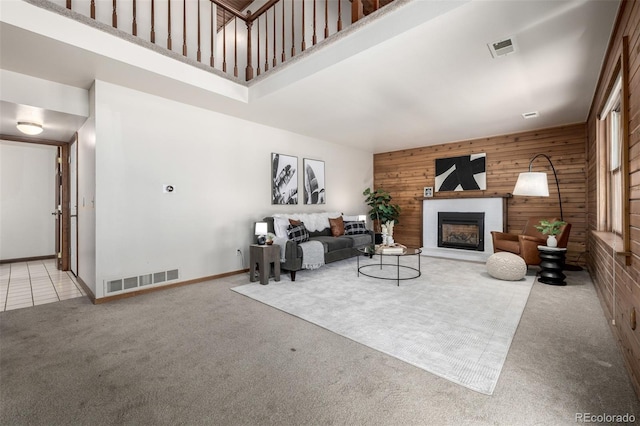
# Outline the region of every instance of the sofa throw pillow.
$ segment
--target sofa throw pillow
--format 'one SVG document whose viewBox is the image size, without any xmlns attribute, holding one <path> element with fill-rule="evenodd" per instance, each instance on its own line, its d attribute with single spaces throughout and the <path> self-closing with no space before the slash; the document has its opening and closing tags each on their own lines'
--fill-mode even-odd
<svg viewBox="0 0 640 426">
<path fill-rule="evenodd" d="M 342 217 L 343 216 L 340 216 L 336 218 L 329 218 L 329 221 L 332 235 L 335 237 L 340 236 L 345 234 L 344 223 Z"/>
<path fill-rule="evenodd" d="M 290 221 L 286 218 L 278 217 L 274 217 L 274 230 L 277 237 L 283 238 L 287 238 L 288 236 L 288 229 L 290 225 Z"/>
<path fill-rule="evenodd" d="M 344 226 L 345 234 L 348 235 L 352 235 L 365 234 L 369 232 L 366 228 L 365 222 L 359 221 L 354 221 L 350 222 L 345 222 Z"/>
<path fill-rule="evenodd" d="M 297 226 L 303 223 L 302 221 L 293 219 L 289 219 L 289 224 L 293 226 Z"/>
<path fill-rule="evenodd" d="M 290 224 L 288 231 L 288 238 L 293 241 L 298 243 L 305 242 L 309 240 L 309 233 L 303 223 L 300 223 L 300 225 L 294 226 Z"/>
</svg>

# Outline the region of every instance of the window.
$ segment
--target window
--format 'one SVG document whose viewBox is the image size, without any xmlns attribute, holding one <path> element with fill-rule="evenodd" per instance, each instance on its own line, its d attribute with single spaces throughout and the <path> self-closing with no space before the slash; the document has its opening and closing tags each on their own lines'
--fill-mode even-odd
<svg viewBox="0 0 640 426">
<path fill-rule="evenodd" d="M 605 154 L 603 160 L 606 161 L 605 194 L 602 201 L 604 204 L 605 230 L 620 235 L 622 234 L 622 221 L 623 207 L 622 199 L 623 185 L 621 161 L 622 131 L 621 125 L 622 125 L 620 101 L 620 89 L 617 83 L 610 95 L 610 100 L 606 105 L 611 105 L 607 112 L 607 106 L 601 115 L 602 126 L 604 126 L 604 130 L 603 135 L 605 140 L 601 141 L 604 148 Z"/>
<path fill-rule="evenodd" d="M 622 51 L 614 70 L 598 116 L 596 141 L 597 153 L 597 223 L 597 234 L 618 253 L 627 257 L 627 265 L 630 261 L 629 215 L 628 137 L 628 126 L 629 120 L 627 115 L 628 105 L 628 37 L 623 37 Z"/>
</svg>

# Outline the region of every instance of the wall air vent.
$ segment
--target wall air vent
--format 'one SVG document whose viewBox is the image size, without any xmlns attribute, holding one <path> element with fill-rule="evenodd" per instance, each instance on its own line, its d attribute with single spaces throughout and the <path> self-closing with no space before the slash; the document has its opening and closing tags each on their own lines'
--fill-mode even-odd
<svg viewBox="0 0 640 426">
<path fill-rule="evenodd" d="M 516 42 L 514 37 L 510 37 L 505 39 L 496 41 L 488 44 L 489 49 L 493 58 L 497 58 L 512 53 L 516 51 Z"/>
<path fill-rule="evenodd" d="M 124 292 L 145 286 L 149 286 L 153 284 L 166 283 L 180 279 L 179 269 L 172 269 L 170 270 L 157 272 L 123 278 L 118 278 L 104 281 L 104 286 L 105 294 L 110 293 L 115 293 Z"/>
<path fill-rule="evenodd" d="M 524 119 L 536 118 L 539 117 L 539 113 L 536 111 L 531 112 L 523 113 L 522 115 Z"/>
</svg>

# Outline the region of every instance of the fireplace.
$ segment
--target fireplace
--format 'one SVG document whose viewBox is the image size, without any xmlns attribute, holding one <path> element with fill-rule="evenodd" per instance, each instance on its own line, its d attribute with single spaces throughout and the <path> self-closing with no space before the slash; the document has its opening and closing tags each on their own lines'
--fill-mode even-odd
<svg viewBox="0 0 640 426">
<path fill-rule="evenodd" d="M 423 255 L 480 262 L 485 262 L 494 253 L 490 231 L 496 230 L 505 232 L 507 228 L 506 217 L 508 197 L 497 196 L 483 197 L 474 197 L 470 196 L 449 198 L 442 196 L 438 197 L 424 198 L 423 203 L 422 242 Z M 479 212 L 484 213 L 483 229 L 484 251 L 468 249 L 454 249 L 447 247 L 442 247 L 438 245 L 439 233 L 438 212 Z"/>
<path fill-rule="evenodd" d="M 438 247 L 461 249 L 465 250 L 484 251 L 484 226 L 485 212 L 438 212 Z"/>
</svg>

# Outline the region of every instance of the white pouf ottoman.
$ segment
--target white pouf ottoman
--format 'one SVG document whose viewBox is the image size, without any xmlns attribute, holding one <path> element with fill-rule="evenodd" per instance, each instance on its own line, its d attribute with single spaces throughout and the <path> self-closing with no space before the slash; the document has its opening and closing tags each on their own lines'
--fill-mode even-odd
<svg viewBox="0 0 640 426">
<path fill-rule="evenodd" d="M 524 260 L 519 256 L 515 254 L 507 252 L 498 252 L 490 256 L 486 263 L 487 272 L 493 277 L 501 280 L 514 281 L 521 280 L 527 274 L 527 266 Z"/>
</svg>

